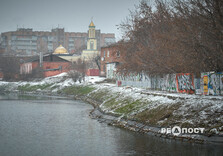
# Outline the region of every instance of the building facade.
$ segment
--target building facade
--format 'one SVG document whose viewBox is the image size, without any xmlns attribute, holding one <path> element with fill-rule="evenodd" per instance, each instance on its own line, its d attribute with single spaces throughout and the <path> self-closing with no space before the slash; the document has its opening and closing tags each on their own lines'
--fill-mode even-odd
<svg viewBox="0 0 223 156">
<path fill-rule="evenodd" d="M 116 44 L 114 44 L 104 47 L 101 48 L 101 53 L 100 55 L 101 59 L 101 63 L 100 74 L 101 76 L 105 76 L 107 78 L 115 78 L 116 70 L 117 70 L 117 66 L 121 63 L 122 59 L 120 51 L 118 47 L 118 43 Z"/>
<path fill-rule="evenodd" d="M 20 65 L 20 74 L 40 74 L 40 72 L 38 72 L 38 69 L 41 68 L 43 73 L 42 73 L 44 77 L 54 76 L 64 72 L 68 72 L 70 69 L 70 64 L 72 64 L 68 61 L 59 57 L 59 56 L 51 54 L 44 55 L 41 62 L 39 57 L 30 59 L 25 62 L 21 64 Z"/>
<path fill-rule="evenodd" d="M 39 52 L 50 53 L 52 53 L 59 45 L 63 45 L 68 51 L 70 53 L 81 53 L 82 51 L 83 50 L 87 48 L 87 43 L 89 36 L 88 37 L 89 32 L 85 33 L 86 32 L 65 32 L 64 28 L 57 28 L 53 29 L 50 31 L 33 31 L 33 29 L 30 29 L 20 28 L 15 31 L 7 32 L 2 33 L 0 41 L 1 41 L 0 48 L 2 52 L 3 50 L 7 56 L 7 54 L 22 55 L 28 55 L 30 56 L 39 54 Z M 115 35 L 112 33 L 108 34 L 104 33 L 101 33 L 100 30 L 95 30 L 95 37 L 98 50 L 100 47 L 105 46 L 111 44 L 115 42 Z M 92 30 L 87 30 L 90 31 Z"/>
</svg>

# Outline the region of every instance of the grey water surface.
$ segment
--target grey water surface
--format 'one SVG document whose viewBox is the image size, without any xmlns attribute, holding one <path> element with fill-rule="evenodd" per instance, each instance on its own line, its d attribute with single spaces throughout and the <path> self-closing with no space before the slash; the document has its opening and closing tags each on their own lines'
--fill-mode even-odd
<svg viewBox="0 0 223 156">
<path fill-rule="evenodd" d="M 100 123 L 96 120 L 90 118 L 89 113 L 93 108 L 92 106 L 81 101 L 71 100 L 66 98 L 31 96 L 12 95 L 8 96 L 2 95 L 0 97 L 0 156 L 80 156 L 110 156 L 133 155 L 160 155 L 171 156 L 175 155 L 188 156 L 196 155 L 200 156 L 211 155 L 217 156 L 223 154 L 223 148 L 221 145 L 209 144 L 195 144 L 150 136 L 145 134 L 141 134 L 108 125 L 104 123 Z"/>
</svg>

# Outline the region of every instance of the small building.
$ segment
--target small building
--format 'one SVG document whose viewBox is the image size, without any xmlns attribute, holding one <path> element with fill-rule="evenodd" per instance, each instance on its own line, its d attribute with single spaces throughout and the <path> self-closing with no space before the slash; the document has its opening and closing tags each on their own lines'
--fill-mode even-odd
<svg viewBox="0 0 223 156">
<path fill-rule="evenodd" d="M 111 45 L 104 47 L 101 48 L 101 67 L 100 76 L 105 76 L 107 78 L 115 78 L 117 68 L 121 61 L 121 55 L 120 51 L 118 47 L 118 44 L 114 44 L 112 45 Z"/>
<path fill-rule="evenodd" d="M 36 57 L 29 60 L 28 60 L 20 65 L 20 74 L 32 74 L 36 72 L 41 71 L 43 72 L 43 76 L 45 77 L 54 76 L 60 74 L 60 73 L 69 71 L 70 66 L 70 62 L 64 59 L 59 57 L 59 56 L 51 54 L 48 54 L 43 56 L 42 60 L 41 62 L 40 57 Z"/>
</svg>

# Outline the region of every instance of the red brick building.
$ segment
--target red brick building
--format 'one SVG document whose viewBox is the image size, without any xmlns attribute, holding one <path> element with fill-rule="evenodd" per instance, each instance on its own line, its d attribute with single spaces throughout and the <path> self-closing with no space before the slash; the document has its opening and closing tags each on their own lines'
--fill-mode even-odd
<svg viewBox="0 0 223 156">
<path fill-rule="evenodd" d="M 101 48 L 101 68 L 100 75 L 103 76 L 107 77 L 108 78 L 114 78 L 117 66 L 121 61 L 121 54 L 118 48 L 118 44 L 114 44 L 104 47 Z"/>
<path fill-rule="evenodd" d="M 56 55 L 50 54 L 48 55 L 43 56 L 43 60 L 41 66 L 40 64 L 40 60 L 38 57 L 27 61 L 24 63 L 20 65 L 20 74 L 30 74 L 34 72 L 34 71 L 38 69 L 38 68 L 43 70 L 43 76 L 46 77 L 58 75 L 58 74 L 69 71 L 70 67 L 70 62 L 64 59 L 63 59 Z"/>
<path fill-rule="evenodd" d="M 100 75 L 99 71 L 100 73 L 99 69 L 87 69 L 86 71 L 86 75 L 89 76 L 99 76 Z"/>
</svg>

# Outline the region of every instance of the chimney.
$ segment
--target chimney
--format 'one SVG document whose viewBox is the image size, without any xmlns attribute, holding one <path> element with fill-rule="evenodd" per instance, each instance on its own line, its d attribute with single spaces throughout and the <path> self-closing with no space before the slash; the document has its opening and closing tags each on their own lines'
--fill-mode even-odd
<svg viewBox="0 0 223 156">
<path fill-rule="evenodd" d="M 44 53 L 40 52 L 39 57 L 39 66 L 42 67 L 43 59 L 43 54 Z"/>
</svg>

